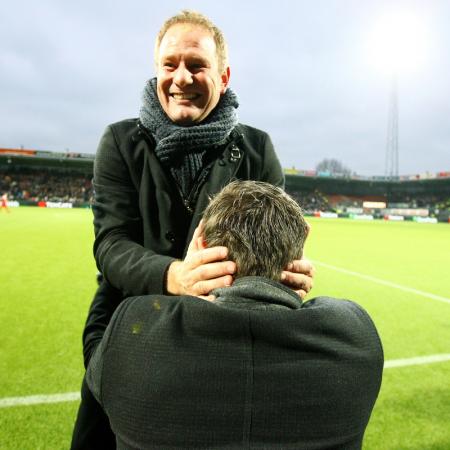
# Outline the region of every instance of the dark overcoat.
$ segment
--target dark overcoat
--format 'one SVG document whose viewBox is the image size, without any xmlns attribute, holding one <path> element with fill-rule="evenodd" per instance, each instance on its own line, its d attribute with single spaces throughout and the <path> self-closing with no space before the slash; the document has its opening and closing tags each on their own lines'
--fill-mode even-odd
<svg viewBox="0 0 450 450">
<path fill-rule="evenodd" d="M 218 300 L 213 303 L 189 296 L 180 297 L 156 295 L 131 298 L 120 304 L 88 367 L 87 380 L 92 391 L 108 415 L 120 449 L 253 449 L 360 450 L 364 432 L 380 388 L 383 366 L 383 350 L 374 324 L 362 307 L 350 301 L 321 297 L 303 303 L 292 290 L 276 282 L 258 277 L 248 277 L 236 280 L 233 286 L 214 291 Z"/>
<path fill-rule="evenodd" d="M 209 161 L 200 175 L 192 192 L 187 196 L 182 194 L 177 183 L 166 167 L 161 164 L 154 151 L 155 143 L 149 132 L 135 119 L 129 119 L 109 126 L 101 139 L 94 166 L 94 185 L 95 193 L 93 205 L 95 233 L 94 253 L 98 268 L 109 283 L 127 296 L 147 294 L 160 294 L 164 292 L 164 275 L 169 264 L 176 258 L 182 258 L 209 199 L 233 179 L 264 181 L 284 187 L 284 175 L 270 139 L 267 133 L 239 123 L 224 143 L 216 148 L 208 150 Z"/>
</svg>

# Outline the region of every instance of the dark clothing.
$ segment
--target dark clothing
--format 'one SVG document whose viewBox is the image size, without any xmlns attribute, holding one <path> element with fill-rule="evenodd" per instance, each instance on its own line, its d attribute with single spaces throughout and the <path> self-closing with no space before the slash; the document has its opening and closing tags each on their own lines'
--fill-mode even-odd
<svg viewBox="0 0 450 450">
<path fill-rule="evenodd" d="M 105 282 L 101 282 L 92 302 L 88 314 L 83 333 L 83 349 L 84 365 L 86 369 L 98 339 L 101 339 L 114 312 L 123 299 L 121 292 Z"/>
<path fill-rule="evenodd" d="M 209 154 L 209 159 L 189 196 L 185 197 L 168 170 L 159 161 L 154 152 L 153 138 L 143 126 L 139 127 L 137 119 L 130 119 L 109 126 L 101 140 L 94 165 L 94 184 L 95 193 L 93 205 L 95 233 L 94 253 L 98 268 L 110 284 L 127 296 L 164 293 L 164 278 L 167 267 L 174 259 L 182 257 L 211 195 L 218 192 L 233 179 L 265 181 L 278 186 L 284 186 L 284 176 L 269 136 L 264 132 L 239 124 L 232 132 L 227 142 Z"/>
<path fill-rule="evenodd" d="M 108 126 L 100 142 L 94 165 L 94 187 L 95 193 L 93 205 L 95 233 L 94 253 L 97 264 L 105 279 L 98 290 L 90 310 L 83 336 L 83 349 L 85 366 L 88 362 L 95 342 L 102 335 L 116 307 L 125 296 L 164 293 L 166 269 L 174 259 L 184 257 L 188 245 L 211 196 L 220 191 L 226 184 L 235 179 L 264 181 L 284 187 L 284 176 L 269 136 L 264 132 L 239 123 L 224 143 L 208 150 L 203 159 L 203 169 L 199 174 L 189 195 L 185 194 L 167 166 L 161 164 L 155 153 L 155 143 L 153 137 L 138 119 L 129 119 Z M 72 450 L 95 448 L 98 434 L 112 435 L 104 420 L 98 429 L 90 424 L 100 421 L 89 393 L 83 395 L 72 440 Z M 115 448 L 107 446 L 98 448 Z"/>
<path fill-rule="evenodd" d="M 116 439 L 111 429 L 108 418 L 87 386 L 85 378 L 83 378 L 81 389 L 81 400 L 72 436 L 71 450 L 114 450 L 116 447 Z M 90 308 L 83 333 L 83 348 L 84 364 L 86 369 L 99 340 L 101 340 L 115 310 L 123 299 L 121 292 L 111 286 L 106 282 L 102 282 L 95 295 Z"/>
<path fill-rule="evenodd" d="M 93 395 L 86 383 L 86 379 L 84 377 L 81 388 L 81 402 L 78 411 L 71 445 L 71 449 L 90 450 L 111 450 L 116 449 L 116 438 L 110 427 L 109 420 L 102 408 Z"/>
<path fill-rule="evenodd" d="M 375 326 L 366 312 L 354 302 L 321 297 L 302 304 L 294 292 L 279 283 L 257 277 L 237 279 L 232 287 L 215 291 L 218 300 L 213 303 L 189 296 L 178 297 L 157 295 L 130 298 L 120 305 L 90 361 L 87 372 L 87 384 L 108 415 L 120 449 L 328 449 L 352 450 L 361 448 L 363 435 L 380 388 L 383 365 L 383 352 Z"/>
</svg>

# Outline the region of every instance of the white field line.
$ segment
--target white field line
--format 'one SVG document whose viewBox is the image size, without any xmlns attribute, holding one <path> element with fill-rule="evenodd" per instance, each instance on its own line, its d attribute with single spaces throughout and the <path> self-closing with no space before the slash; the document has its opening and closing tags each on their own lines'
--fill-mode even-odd
<svg viewBox="0 0 450 450">
<path fill-rule="evenodd" d="M 384 368 L 385 369 L 401 367 L 428 364 L 442 362 L 446 361 L 450 361 L 450 354 L 436 354 L 438 355 L 433 355 L 403 359 L 391 360 L 385 361 Z"/>
<path fill-rule="evenodd" d="M 47 395 L 39 395 L 19 397 L 0 398 L 0 408 L 4 408 L 18 406 L 24 406 L 40 404 L 79 401 L 80 399 L 80 392 L 70 392 L 66 393 Z M 450 361 L 450 354 L 439 354 L 427 356 L 384 361 L 384 369 L 386 369 L 402 367 L 427 364 Z"/>
<path fill-rule="evenodd" d="M 440 296 L 430 293 L 412 288 L 388 281 L 368 275 L 361 273 L 352 271 L 317 261 L 312 261 L 315 265 L 324 267 L 338 272 L 357 277 L 376 283 L 393 288 L 397 289 L 414 294 L 420 296 L 425 297 L 442 302 L 450 304 L 450 298 Z"/>
<path fill-rule="evenodd" d="M 70 393 L 65 393 L 46 395 L 38 395 L 19 397 L 14 397 L 0 398 L 0 408 L 25 405 L 24 406 L 39 404 L 52 403 L 79 401 L 80 399 L 80 392 L 68 392 Z"/>
</svg>

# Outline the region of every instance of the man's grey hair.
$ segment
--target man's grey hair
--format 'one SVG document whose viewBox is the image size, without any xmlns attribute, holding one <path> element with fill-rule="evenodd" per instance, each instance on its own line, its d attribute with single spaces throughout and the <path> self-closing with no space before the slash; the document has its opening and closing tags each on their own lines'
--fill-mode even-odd
<svg viewBox="0 0 450 450">
<path fill-rule="evenodd" d="M 228 66 L 228 51 L 225 38 L 222 32 L 209 18 L 202 14 L 191 10 L 182 10 L 182 11 L 166 20 L 162 26 L 156 38 L 154 54 L 156 68 L 158 68 L 158 58 L 160 45 L 163 38 L 170 27 L 179 24 L 187 24 L 199 26 L 203 28 L 209 32 L 213 38 L 216 46 L 216 51 L 218 62 L 219 72 L 223 73 Z"/>
<path fill-rule="evenodd" d="M 281 189 L 268 183 L 255 181 L 234 181 L 221 190 L 211 201 L 204 213 L 204 236 L 208 247 L 217 246 L 226 246 L 229 251 L 229 259 L 235 262 L 237 266 L 235 278 L 247 276 L 260 276 L 279 281 L 283 270 L 287 267 L 288 263 L 302 257 L 304 244 L 309 228 L 303 216 L 302 210 L 296 201 Z"/>
</svg>

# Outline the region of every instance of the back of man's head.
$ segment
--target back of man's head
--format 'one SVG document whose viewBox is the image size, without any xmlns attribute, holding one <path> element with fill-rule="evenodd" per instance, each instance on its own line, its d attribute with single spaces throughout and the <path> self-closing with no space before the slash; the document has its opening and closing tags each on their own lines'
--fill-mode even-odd
<svg viewBox="0 0 450 450">
<path fill-rule="evenodd" d="M 282 272 L 290 261 L 301 258 L 304 244 L 309 228 L 302 214 L 302 210 L 295 200 L 279 188 L 267 183 L 254 181 L 235 181 L 228 185 L 212 199 L 204 213 L 204 236 L 208 247 L 219 245 L 228 247 L 229 259 L 234 261 L 237 265 L 236 278 L 247 276 L 261 276 L 279 281 Z"/>
</svg>

